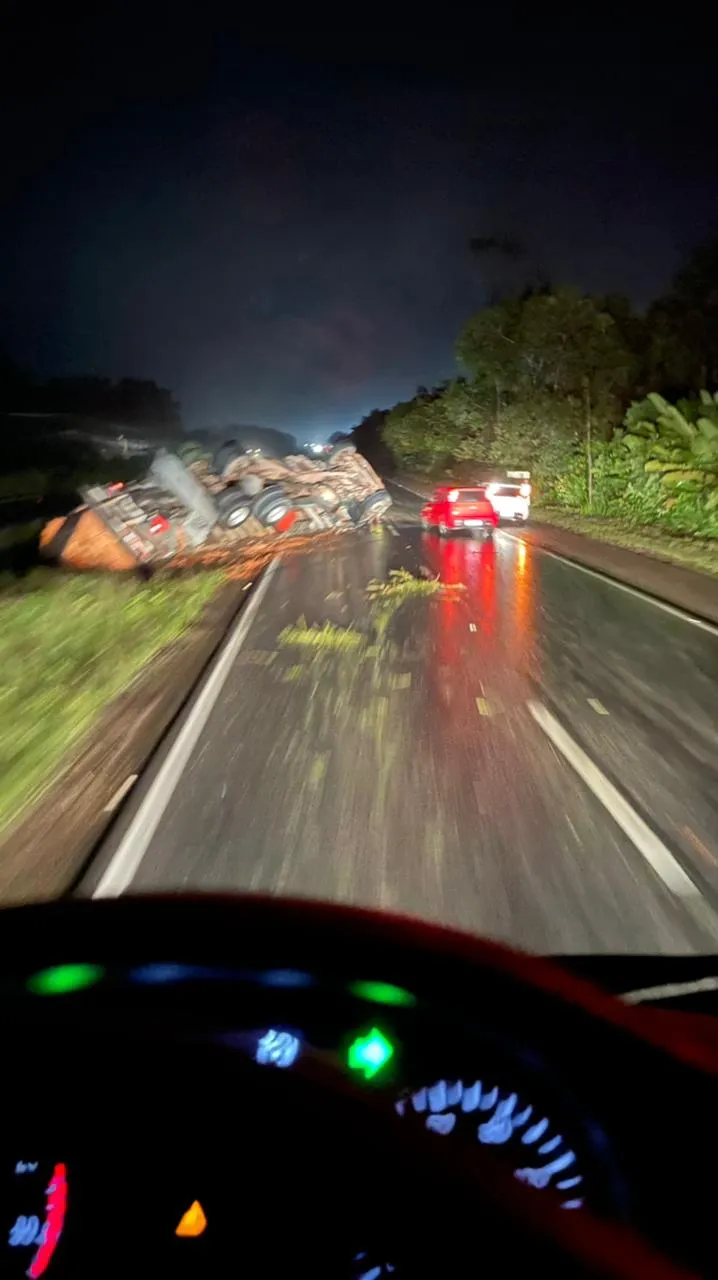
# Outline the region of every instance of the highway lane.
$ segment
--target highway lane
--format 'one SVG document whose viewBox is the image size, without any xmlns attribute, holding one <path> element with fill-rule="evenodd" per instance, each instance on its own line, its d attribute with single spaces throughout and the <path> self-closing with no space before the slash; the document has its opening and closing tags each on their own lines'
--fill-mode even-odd
<svg viewBox="0 0 718 1280">
<path fill-rule="evenodd" d="M 463 927 L 538 952 L 625 951 L 714 951 L 718 935 L 718 917 L 710 903 L 718 827 L 712 795 L 711 753 L 718 721 L 718 639 L 502 533 L 493 544 L 422 534 L 416 524 L 418 504 L 403 493 L 391 526 L 280 566 L 263 599 L 249 634 L 135 876 L 133 889 L 248 889 L 311 896 L 405 911 Z M 672 850 L 690 860 L 705 879 L 705 892 L 686 897 L 671 891 L 529 711 L 537 702 L 554 714 Z M 466 586 L 459 598 L 415 599 L 401 606 L 379 643 L 366 585 L 400 566 Z M 362 633 L 363 649 L 299 646 L 287 627 L 325 622 Z"/>
</svg>

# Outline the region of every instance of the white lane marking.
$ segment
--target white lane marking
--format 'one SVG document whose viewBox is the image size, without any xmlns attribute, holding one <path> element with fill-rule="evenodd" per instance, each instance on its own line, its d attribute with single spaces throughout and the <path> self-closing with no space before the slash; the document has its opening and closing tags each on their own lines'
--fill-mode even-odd
<svg viewBox="0 0 718 1280">
<path fill-rule="evenodd" d="M 579 563 L 536 543 L 530 542 L 530 546 L 544 554 L 629 594 L 713 635 L 718 637 L 718 626 L 704 620 L 687 611 L 659 599 L 640 589 L 628 585 L 607 574 Z M 516 542 L 527 542 L 503 530 L 499 530 L 502 536 Z"/>
<path fill-rule="evenodd" d="M 588 703 L 597 714 L 605 716 L 609 715 L 608 711 L 602 703 L 596 698 L 590 697 L 586 699 Z"/>
<path fill-rule="evenodd" d="M 635 1004 L 643 1002 L 683 997 L 689 995 L 701 994 L 718 990 L 718 977 L 710 976 L 690 981 L 670 983 L 631 991 L 619 994 L 618 998 L 624 1002 L 631 1004 Z"/>
<path fill-rule="evenodd" d="M 426 502 L 428 499 L 425 495 L 421 494 L 405 485 L 404 485 L 399 482 L 390 479 L 388 483 L 403 490 L 408 493 L 417 498 L 419 498 Z"/>
<path fill-rule="evenodd" d="M 700 896 L 700 891 L 656 833 L 652 831 L 635 810 L 574 740 L 547 708 L 537 701 L 528 701 L 529 712 L 555 747 L 564 757 L 663 881 L 673 892 L 682 897 Z"/>
<path fill-rule="evenodd" d="M 137 774 L 130 774 L 117 789 L 103 809 L 103 813 L 110 813 L 114 811 L 136 781 L 138 776 Z"/>
<path fill-rule="evenodd" d="M 240 615 L 235 627 L 190 709 L 173 744 L 123 836 L 93 893 L 93 898 L 114 897 L 124 892 L 132 882 L 159 824 L 239 652 L 248 634 L 263 598 L 279 565 L 279 560 L 275 559 L 268 566 Z"/>
</svg>

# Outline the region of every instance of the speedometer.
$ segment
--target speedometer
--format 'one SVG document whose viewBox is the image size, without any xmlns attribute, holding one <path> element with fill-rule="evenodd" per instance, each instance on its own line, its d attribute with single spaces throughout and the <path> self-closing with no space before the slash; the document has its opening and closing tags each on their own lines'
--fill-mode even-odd
<svg viewBox="0 0 718 1280">
<path fill-rule="evenodd" d="M 576 1153 L 561 1131 L 542 1110 L 520 1097 L 518 1093 L 476 1080 L 470 1082 L 438 1080 L 434 1084 L 404 1093 L 395 1103 L 398 1114 L 422 1122 L 428 1130 L 442 1135 L 458 1132 L 466 1139 L 506 1148 L 514 1163 L 514 1176 L 519 1180 L 538 1189 L 551 1188 L 559 1194 L 563 1209 L 580 1209 L 584 1203 L 582 1189 L 583 1178 Z"/>
<path fill-rule="evenodd" d="M 32 1280 L 37 1280 L 47 1272 L 63 1231 L 67 1204 L 67 1172 L 65 1164 L 39 1159 L 18 1159 L 7 1171 L 5 1183 L 7 1189 L 4 1207 L 2 1275 L 28 1276 Z"/>
</svg>

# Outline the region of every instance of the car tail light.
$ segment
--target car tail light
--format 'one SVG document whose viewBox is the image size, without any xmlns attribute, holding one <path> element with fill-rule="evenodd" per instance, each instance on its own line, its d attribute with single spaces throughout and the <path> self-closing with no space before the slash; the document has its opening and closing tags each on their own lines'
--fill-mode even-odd
<svg viewBox="0 0 718 1280">
<path fill-rule="evenodd" d="M 447 495 L 447 500 L 452 503 L 457 501 L 459 496 L 459 489 L 451 489 Z"/>
<path fill-rule="evenodd" d="M 149 532 L 153 535 L 158 535 L 166 532 L 169 530 L 170 526 L 169 520 L 163 515 L 157 515 L 150 521 L 149 528 Z"/>
<path fill-rule="evenodd" d="M 526 498 L 530 497 L 531 493 L 531 485 L 527 483 L 520 484 L 519 492 L 522 497 Z"/>
</svg>

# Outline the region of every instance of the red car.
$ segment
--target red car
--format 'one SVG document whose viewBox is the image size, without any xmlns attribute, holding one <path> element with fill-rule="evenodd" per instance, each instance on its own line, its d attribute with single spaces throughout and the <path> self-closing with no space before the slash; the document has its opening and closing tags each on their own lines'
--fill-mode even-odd
<svg viewBox="0 0 718 1280">
<path fill-rule="evenodd" d="M 421 524 L 424 529 L 436 528 L 441 536 L 457 530 L 467 529 L 473 536 L 486 539 L 493 536 L 493 532 L 498 523 L 498 516 L 483 487 L 459 488 L 446 484 L 437 486 L 432 496 L 421 510 Z"/>
</svg>

